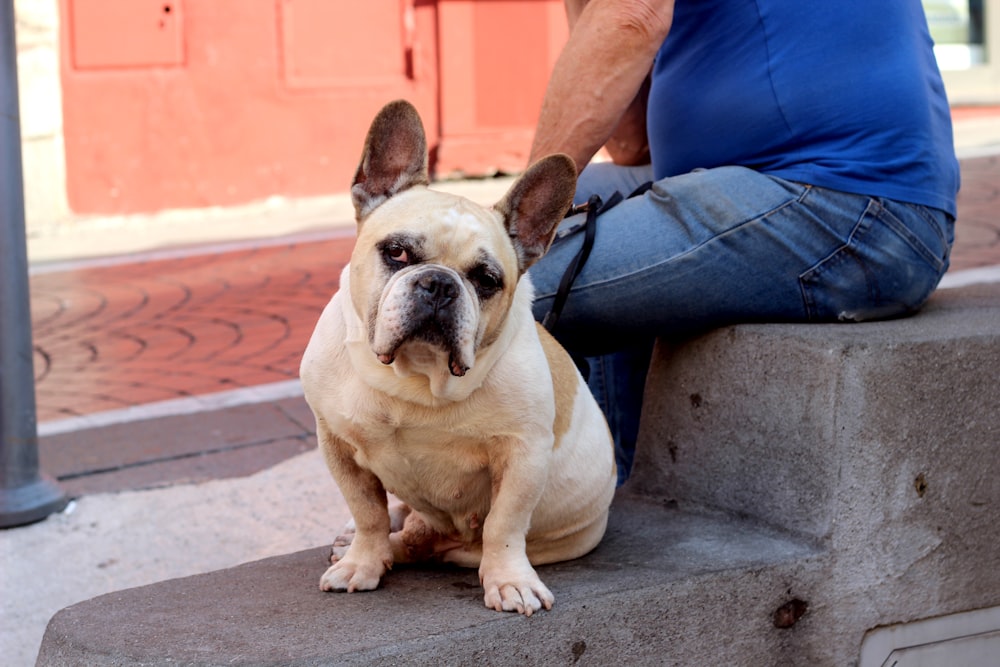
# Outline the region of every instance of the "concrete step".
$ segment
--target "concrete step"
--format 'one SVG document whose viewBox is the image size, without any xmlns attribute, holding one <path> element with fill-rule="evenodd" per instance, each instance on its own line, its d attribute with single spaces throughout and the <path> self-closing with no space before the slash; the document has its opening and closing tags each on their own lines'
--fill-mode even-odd
<svg viewBox="0 0 1000 667">
<path fill-rule="evenodd" d="M 783 647 L 787 630 L 775 628 L 775 613 L 785 605 L 784 624 L 796 616 L 787 604 L 799 594 L 802 573 L 819 570 L 823 555 L 810 542 L 742 520 L 680 511 L 675 506 L 623 493 L 615 501 L 607 537 L 594 552 L 577 561 L 539 568 L 540 575 L 556 596 L 555 608 L 529 618 L 485 609 L 475 570 L 397 567 L 374 593 L 322 593 L 317 586 L 329 548 L 321 548 L 254 562 L 239 567 L 105 595 L 61 610 L 48 625 L 37 664 L 46 667 L 77 665 L 196 665 L 603 664 L 703 664 L 695 657 L 707 653 L 730 665 L 752 657 L 754 664 L 767 664 Z"/>
<path fill-rule="evenodd" d="M 826 540 L 849 540 L 860 531 L 874 533 L 911 514 L 923 522 L 955 528 L 956 511 L 1000 502 L 1000 283 L 938 291 L 921 313 L 908 319 L 840 325 L 758 324 L 725 328 L 680 344 L 658 343 L 649 373 L 633 483 L 636 492 L 677 501 L 688 507 L 711 507 Z"/>
</svg>

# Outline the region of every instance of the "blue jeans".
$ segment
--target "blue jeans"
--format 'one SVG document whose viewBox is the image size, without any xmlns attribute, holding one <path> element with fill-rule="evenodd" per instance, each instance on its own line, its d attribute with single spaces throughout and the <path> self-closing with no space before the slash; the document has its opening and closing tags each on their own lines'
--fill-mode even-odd
<svg viewBox="0 0 1000 667">
<path fill-rule="evenodd" d="M 741 167 L 721 167 L 659 180 L 647 193 L 624 201 L 599 217 L 593 251 L 574 284 L 554 334 L 572 353 L 588 357 L 591 365 L 590 387 L 605 411 L 615 436 L 622 479 L 630 468 L 650 351 L 655 337 L 682 338 L 710 328 L 744 322 L 848 322 L 904 316 L 918 311 L 947 269 L 955 222 L 948 213 L 923 206 L 840 192 L 784 180 Z M 565 269 L 581 246 L 583 234 L 572 231 L 582 225 L 583 215 L 566 218 L 550 251 L 529 271 L 536 289 L 535 315 L 539 320 L 548 312 Z M 651 168 L 597 163 L 584 170 L 577 184 L 577 204 L 598 193 L 606 200 L 617 190 L 626 195 L 651 177 Z"/>
</svg>

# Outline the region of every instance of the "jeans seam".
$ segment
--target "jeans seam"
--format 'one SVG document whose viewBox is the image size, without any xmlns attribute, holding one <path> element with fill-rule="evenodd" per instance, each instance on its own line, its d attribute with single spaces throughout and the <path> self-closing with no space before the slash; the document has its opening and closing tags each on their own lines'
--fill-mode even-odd
<svg viewBox="0 0 1000 667">
<path fill-rule="evenodd" d="M 846 239 L 829 253 L 798 275 L 798 279 L 800 290 L 808 319 L 812 321 L 819 319 L 815 300 L 811 298 L 809 288 L 807 284 L 810 278 L 814 278 L 821 267 L 828 271 L 831 267 L 830 263 L 836 259 L 838 263 L 844 261 L 839 257 L 850 250 L 866 220 L 870 215 L 874 218 L 873 208 L 878 205 L 873 199 L 869 198 L 868 203 L 856 221 Z M 869 293 L 871 290 L 871 281 L 867 281 L 869 286 Z"/>
<path fill-rule="evenodd" d="M 912 204 L 904 204 L 916 212 L 931 228 L 938 238 L 941 243 L 942 247 L 948 247 L 948 243 L 946 235 L 939 225 L 937 220 L 929 213 L 927 207 L 920 205 Z"/>
<path fill-rule="evenodd" d="M 941 271 L 944 261 L 934 253 L 912 230 L 880 201 L 876 199 L 878 213 L 876 217 L 889 227 L 932 267 L 937 271 Z M 946 245 L 939 233 L 935 232 L 944 247 Z"/>
</svg>

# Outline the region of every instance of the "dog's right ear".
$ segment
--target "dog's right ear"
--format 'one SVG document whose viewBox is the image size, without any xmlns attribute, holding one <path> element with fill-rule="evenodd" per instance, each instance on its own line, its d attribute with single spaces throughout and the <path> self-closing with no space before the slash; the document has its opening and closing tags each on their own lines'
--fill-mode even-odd
<svg viewBox="0 0 1000 667">
<path fill-rule="evenodd" d="M 571 158 L 564 154 L 555 154 L 544 157 L 533 164 L 514 182 L 504 198 L 493 207 L 503 216 L 507 231 L 518 257 L 519 269 L 523 273 L 546 253 L 554 238 L 557 227 L 572 204 L 577 176 L 575 164 Z"/>
<path fill-rule="evenodd" d="M 403 99 L 386 104 L 373 120 L 366 139 L 361 160 L 355 174 L 351 189 L 352 201 L 356 211 L 356 219 L 360 223 L 378 206 L 394 195 L 415 185 L 429 183 L 427 145 L 423 126 L 418 113 L 411 103 Z"/>
</svg>

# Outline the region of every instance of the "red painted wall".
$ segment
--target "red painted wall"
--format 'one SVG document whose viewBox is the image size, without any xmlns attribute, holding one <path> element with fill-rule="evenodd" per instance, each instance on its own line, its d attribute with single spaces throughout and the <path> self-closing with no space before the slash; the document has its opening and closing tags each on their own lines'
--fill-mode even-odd
<svg viewBox="0 0 1000 667">
<path fill-rule="evenodd" d="M 516 171 L 524 168 L 549 73 L 567 36 L 566 19 L 562 1 L 488 0 L 442 0 L 438 3 L 440 71 L 441 136 L 437 156 L 439 173 L 464 172 Z"/>
<path fill-rule="evenodd" d="M 76 213 L 116 214 L 237 204 L 277 195 L 300 197 L 346 191 L 355 168 L 368 123 L 382 103 L 401 96 L 411 100 L 422 113 L 438 172 L 474 174 L 523 168 L 547 75 L 566 35 L 561 0 L 170 0 L 61 0 L 63 109 L 68 198 Z"/>
</svg>

